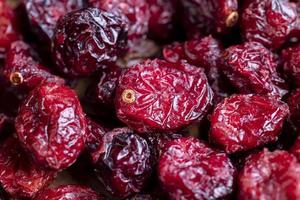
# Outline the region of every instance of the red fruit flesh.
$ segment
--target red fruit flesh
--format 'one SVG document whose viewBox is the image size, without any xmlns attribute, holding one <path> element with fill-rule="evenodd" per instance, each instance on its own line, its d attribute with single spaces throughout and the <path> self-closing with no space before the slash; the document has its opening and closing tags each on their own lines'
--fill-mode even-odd
<svg viewBox="0 0 300 200">
<path fill-rule="evenodd" d="M 289 114 L 289 109 L 287 104 L 270 97 L 265 97 L 253 95 L 235 95 L 227 98 L 216 107 L 211 117 L 211 126 L 210 139 L 228 153 L 235 153 L 241 151 L 249 150 L 277 140 L 285 120 Z"/>
<path fill-rule="evenodd" d="M 141 133 L 148 132 L 177 130 L 203 118 L 212 104 L 213 94 L 209 86 L 204 72 L 200 69 L 183 62 L 175 64 L 156 59 L 157 60 L 147 60 L 125 71 L 120 78 L 119 83 L 117 88 L 116 103 L 117 114 L 119 119 L 135 130 Z"/>
<path fill-rule="evenodd" d="M 47 167 L 57 170 L 60 170 L 68 167 L 74 163 L 84 147 L 86 132 L 86 120 L 79 101 L 74 91 L 64 86 L 57 85 L 52 83 L 39 86 L 31 92 L 20 107 L 15 126 L 17 131 L 18 137 L 25 149 L 32 154 L 36 162 L 41 165 Z"/>
<path fill-rule="evenodd" d="M 296 86 L 300 86 L 300 45 L 299 45 L 295 47 L 290 47 L 282 51 L 281 58 L 282 58 L 284 63 L 283 64 L 285 74 L 290 81 L 291 79 L 292 84 Z"/>
<path fill-rule="evenodd" d="M 229 196 L 233 190 L 235 175 L 236 171 L 226 154 L 212 149 L 202 142 L 195 138 L 190 137 L 188 138 L 183 138 L 172 141 L 167 144 L 161 156 L 158 167 L 158 173 L 161 183 L 172 199 L 187 199 L 191 200 L 202 199 L 222 199 Z"/>
<path fill-rule="evenodd" d="M 290 122 L 294 128 L 295 129 L 298 131 L 300 131 L 300 88 L 299 88 L 290 95 L 287 100 L 287 104 L 289 105 L 291 115 L 290 116 Z"/>
</svg>

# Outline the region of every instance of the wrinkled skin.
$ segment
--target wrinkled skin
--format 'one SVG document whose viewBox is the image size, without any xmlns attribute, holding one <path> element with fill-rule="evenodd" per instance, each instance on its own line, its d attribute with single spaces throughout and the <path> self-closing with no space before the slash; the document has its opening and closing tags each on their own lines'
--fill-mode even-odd
<svg viewBox="0 0 300 200">
<path fill-rule="evenodd" d="M 195 138 L 190 137 L 188 138 L 182 138 L 169 142 L 164 149 L 158 165 L 158 173 L 161 183 L 172 199 L 187 199 L 192 200 L 217 199 L 221 199 L 229 196 L 233 190 L 234 182 L 236 171 L 226 154 L 210 148 L 209 146 Z"/>
<path fill-rule="evenodd" d="M 289 120 L 295 130 L 300 131 L 300 88 L 296 90 L 288 97 L 287 102 L 288 106 L 289 105 L 290 112 L 291 114 Z"/>
<path fill-rule="evenodd" d="M 32 89 L 39 85 L 43 83 L 51 82 L 59 84 L 64 84 L 64 80 L 57 76 L 51 74 L 48 69 L 41 64 L 35 60 L 34 56 L 36 55 L 32 50 L 29 45 L 28 45 L 22 41 L 17 41 L 11 44 L 6 56 L 6 60 L 4 68 L 4 74 L 7 80 L 13 85 L 23 86 L 28 89 Z M 19 83 L 11 79 L 11 76 L 15 73 L 20 73 L 22 77 L 23 81 Z"/>
<path fill-rule="evenodd" d="M 103 68 L 105 63 L 115 61 L 119 55 L 123 54 L 127 44 L 127 34 L 124 29 L 125 25 L 121 19 L 115 15 L 95 8 L 88 8 L 75 11 L 67 14 L 58 21 L 54 35 L 53 44 L 53 56 L 57 66 L 61 72 L 70 77 L 85 76 L 90 74 L 99 68 Z"/>
<path fill-rule="evenodd" d="M 286 74 L 288 80 L 290 80 L 292 84 L 298 87 L 300 86 L 300 45 L 299 45 L 295 47 L 290 47 L 282 51 L 281 58 L 282 58 L 284 63 L 283 64 L 284 70 L 285 76 Z"/>
<path fill-rule="evenodd" d="M 64 86 L 53 84 L 44 84 L 34 89 L 28 96 L 20 107 L 15 126 L 17 131 L 18 137 L 21 143 L 26 150 L 32 154 L 36 162 L 42 166 L 48 167 L 57 170 L 65 169 L 74 163 L 84 147 L 86 134 L 86 120 L 79 101 L 74 91 Z"/>
<path fill-rule="evenodd" d="M 242 33 L 245 40 L 259 42 L 268 48 L 275 49 L 279 49 L 288 38 L 288 36 L 293 29 L 296 22 L 297 16 L 296 5 L 292 4 L 287 0 L 254 0 L 248 2 L 242 12 L 241 27 Z"/>
<path fill-rule="evenodd" d="M 211 116 L 211 126 L 210 139 L 228 153 L 235 153 L 241 151 L 250 150 L 268 143 L 277 141 L 278 138 L 285 120 L 289 114 L 289 109 L 287 104 L 271 97 L 265 97 L 253 95 L 234 95 L 226 99 L 217 105 Z"/>
<path fill-rule="evenodd" d="M 56 188 L 46 189 L 40 192 L 39 192 L 37 196 L 32 199 L 35 200 L 43 200 L 47 199 L 56 200 L 104 200 L 103 198 L 99 196 L 96 192 L 91 189 L 84 186 L 78 185 L 63 185 Z"/>
<path fill-rule="evenodd" d="M 28 198 L 32 197 L 40 190 L 45 187 L 53 180 L 56 175 L 56 172 L 45 169 L 42 169 L 35 165 L 35 164 L 23 151 L 17 139 L 11 136 L 1 144 L 0 151 L 0 167 L 1 171 L 0 178 L 0 184 L 9 195 L 13 197 L 20 198 Z"/>
<path fill-rule="evenodd" d="M 256 42 L 247 42 L 241 45 L 232 46 L 226 49 L 223 55 L 222 60 L 223 66 L 223 71 L 228 78 L 235 87 L 242 93 L 249 94 L 253 94 L 273 96 L 280 98 L 287 94 L 287 87 L 285 82 L 279 75 L 276 70 L 277 70 L 278 64 L 275 55 L 270 51 L 260 44 Z"/>
<path fill-rule="evenodd" d="M 238 199 L 243 200 L 255 200 L 259 199 L 282 200 L 282 199 L 291 200 L 299 199 L 300 197 L 299 189 L 300 179 L 299 175 L 300 171 L 300 165 L 295 157 L 287 152 L 278 150 L 277 151 L 271 152 L 266 149 L 249 157 L 248 157 L 244 167 L 239 175 L 238 183 L 239 189 Z"/>
<path fill-rule="evenodd" d="M 138 135 L 133 133 L 133 131 L 127 128 L 119 128 L 105 134 L 103 138 L 103 145 L 99 149 L 102 154 L 95 166 L 95 171 L 99 180 L 102 182 L 105 187 L 113 196 L 124 197 L 140 192 L 144 186 L 150 175 L 152 170 L 152 153 L 147 141 Z"/>
<path fill-rule="evenodd" d="M 212 104 L 213 94 L 205 75 L 202 69 L 195 67 L 183 62 L 175 64 L 156 59 L 154 60 L 148 60 L 136 65 L 124 72 L 120 78 L 117 90 L 116 101 L 115 99 L 118 118 L 136 131 L 141 133 L 148 132 L 177 130 L 203 118 Z M 132 95 L 133 101 L 130 102 L 126 101 L 126 95 L 124 95 L 129 89 Z"/>
</svg>

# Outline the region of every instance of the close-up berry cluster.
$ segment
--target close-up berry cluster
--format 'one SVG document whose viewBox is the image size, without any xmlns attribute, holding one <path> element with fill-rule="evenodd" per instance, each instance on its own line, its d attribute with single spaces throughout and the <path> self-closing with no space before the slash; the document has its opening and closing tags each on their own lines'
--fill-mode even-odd
<svg viewBox="0 0 300 200">
<path fill-rule="evenodd" d="M 300 200 L 300 0 L 0 0 L 0 200 Z"/>
</svg>

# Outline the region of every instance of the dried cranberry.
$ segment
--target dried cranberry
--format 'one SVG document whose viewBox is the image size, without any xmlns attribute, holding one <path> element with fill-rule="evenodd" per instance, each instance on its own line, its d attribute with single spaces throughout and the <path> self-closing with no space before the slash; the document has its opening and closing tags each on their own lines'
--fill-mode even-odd
<svg viewBox="0 0 300 200">
<path fill-rule="evenodd" d="M 41 169 L 37 166 L 28 158 L 19 144 L 18 140 L 13 137 L 9 137 L 0 147 L 0 167 L 1 171 L 0 178 L 0 182 L 5 191 L 13 197 L 33 197 L 35 194 L 37 192 L 47 185 L 53 180 L 57 173 L 49 170 Z"/>
<path fill-rule="evenodd" d="M 248 2 L 242 12 L 242 18 L 241 22 L 243 37 L 248 41 L 255 41 L 261 43 L 268 48 L 275 49 L 280 48 L 287 39 L 297 19 L 297 15 L 296 6 L 287 0 L 254 0 Z"/>
<path fill-rule="evenodd" d="M 234 86 L 242 93 L 250 93 L 262 95 L 266 95 L 275 96 L 279 98 L 284 96 L 287 92 L 286 88 L 286 84 L 276 71 L 278 66 L 276 65 L 278 64 L 275 57 L 272 53 L 261 44 L 256 42 L 248 42 L 241 45 L 232 46 L 225 50 L 223 57 L 223 64 L 224 62 L 223 70 L 226 75 Z"/>
<path fill-rule="evenodd" d="M 43 200 L 47 199 L 56 200 L 103 200 L 103 198 L 99 196 L 96 192 L 89 188 L 84 186 L 78 185 L 63 185 L 56 188 L 46 189 L 38 193 L 33 199 L 34 200 Z"/>
<path fill-rule="evenodd" d="M 227 98 L 216 107 L 211 117 L 211 129 L 210 136 L 211 140 L 223 148 L 228 153 L 234 153 L 239 151 L 243 151 L 256 148 L 267 143 L 274 142 L 277 140 L 282 128 L 284 121 L 289 116 L 289 110 L 288 105 L 272 97 L 265 97 L 253 95 L 235 95 Z"/>
<path fill-rule="evenodd" d="M 145 132 L 170 131 L 182 128 L 194 122 L 203 118 L 212 104 L 213 94 L 209 86 L 204 72 L 200 69 L 183 62 L 176 64 L 166 62 L 166 61 L 156 59 L 154 60 L 147 60 L 125 71 L 120 78 L 119 83 L 117 88 L 116 103 L 117 114 L 119 119 L 135 130 L 142 133 Z"/>
<path fill-rule="evenodd" d="M 124 29 L 125 24 L 123 22 L 120 18 L 110 13 L 94 8 L 86 8 L 88 9 L 83 9 L 69 13 L 63 17 L 58 21 L 53 40 L 53 55 L 58 67 L 65 75 L 72 76 L 81 76 L 88 75 L 97 69 L 102 68 L 105 62 L 110 62 L 115 61 L 120 54 L 126 49 L 126 44 L 127 38 Z"/>
<path fill-rule="evenodd" d="M 300 179 L 299 175 L 300 169 L 300 165 L 295 157 L 287 152 L 278 150 L 273 152 L 271 152 L 266 149 L 256 154 L 250 156 L 247 160 L 244 167 L 239 175 L 239 199 L 249 199 L 247 200 L 266 199 L 278 200 L 285 199 L 290 200 L 299 199 L 300 195 L 297 189 L 300 183 Z"/>
<path fill-rule="evenodd" d="M 287 100 L 287 104 L 289 105 L 291 115 L 290 116 L 290 121 L 294 128 L 298 131 L 300 131 L 300 88 L 299 88 L 290 95 Z"/>
<path fill-rule="evenodd" d="M 192 200 L 201 199 L 221 199 L 229 196 L 233 190 L 235 175 L 235 169 L 226 154 L 210 148 L 204 143 L 195 138 L 190 137 L 188 138 L 183 138 L 172 141 L 167 144 L 160 159 L 158 169 L 159 177 L 164 187 L 168 192 L 172 200 L 173 199 L 188 199 Z"/>
<path fill-rule="evenodd" d="M 95 166 L 95 171 L 99 179 L 110 193 L 111 192 L 114 196 L 125 197 L 138 192 L 145 186 L 145 184 L 151 173 L 152 167 L 151 163 L 152 161 L 152 154 L 147 141 L 138 135 L 133 133 L 133 131 L 127 128 L 119 128 L 105 134 L 103 138 L 103 145 L 99 149 L 102 154 Z"/>
<path fill-rule="evenodd" d="M 46 84 L 36 87 L 25 100 L 21 106 L 16 121 L 16 128 L 19 139 L 26 150 L 32 154 L 36 162 L 42 165 L 53 169 L 60 170 L 68 167 L 75 162 L 84 147 L 86 131 L 86 120 L 79 101 L 74 91 L 66 87 L 52 83 L 53 84 Z"/>
<path fill-rule="evenodd" d="M 290 152 L 294 155 L 295 155 L 298 160 L 299 163 L 300 159 L 300 137 L 298 136 L 296 140 L 295 140 L 293 145 L 290 150 Z"/>
<path fill-rule="evenodd" d="M 187 57 L 184 50 L 183 44 L 178 42 L 174 42 L 173 44 L 167 45 L 163 48 L 163 56 L 165 60 L 169 62 L 174 63 L 180 62 L 180 60 L 187 60 Z"/>
<path fill-rule="evenodd" d="M 64 84 L 64 80 L 50 73 L 49 70 L 39 63 L 34 58 L 35 53 L 32 50 L 28 45 L 21 41 L 17 41 L 12 43 L 7 53 L 6 57 L 6 61 L 4 69 L 4 74 L 6 77 L 6 79 L 10 81 L 12 85 L 19 85 L 17 86 L 23 85 L 30 89 L 32 89 L 42 83 L 49 82 L 53 82 L 59 84 Z"/>
<path fill-rule="evenodd" d="M 300 86 L 300 45 L 297 46 L 288 48 L 282 51 L 282 55 L 281 58 L 283 59 L 284 65 L 284 70 L 285 74 L 292 83 L 297 86 Z"/>
</svg>

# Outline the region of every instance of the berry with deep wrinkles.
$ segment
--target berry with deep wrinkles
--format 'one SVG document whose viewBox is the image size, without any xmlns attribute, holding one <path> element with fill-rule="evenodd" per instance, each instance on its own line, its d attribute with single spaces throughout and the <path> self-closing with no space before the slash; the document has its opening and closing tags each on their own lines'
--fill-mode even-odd
<svg viewBox="0 0 300 200">
<path fill-rule="evenodd" d="M 284 72 L 287 77 L 288 80 L 294 85 L 298 87 L 300 86 L 300 45 L 299 45 L 295 47 L 290 47 L 282 51 L 281 57 L 283 61 L 283 66 Z"/>
</svg>

